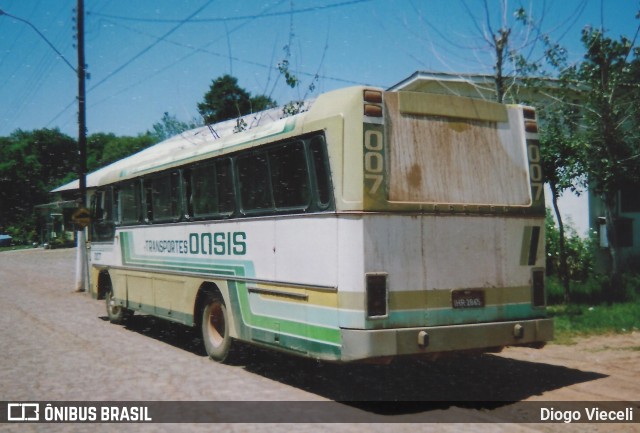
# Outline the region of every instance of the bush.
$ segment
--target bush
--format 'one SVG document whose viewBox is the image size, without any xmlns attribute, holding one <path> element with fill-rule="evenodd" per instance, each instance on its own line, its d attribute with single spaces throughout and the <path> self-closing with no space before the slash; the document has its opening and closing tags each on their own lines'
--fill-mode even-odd
<svg viewBox="0 0 640 433">
<path fill-rule="evenodd" d="M 19 226 L 11 226 L 7 227 L 7 233 L 12 237 L 14 245 L 22 245 L 31 244 L 36 238 L 36 234 L 35 229 L 32 228 L 28 222 Z"/>
<path fill-rule="evenodd" d="M 577 304 L 582 304 L 593 305 L 601 303 L 607 300 L 608 278 L 605 276 L 594 274 L 585 281 L 580 282 L 572 281 L 570 286 L 571 298 L 571 302 Z M 551 276 L 546 279 L 547 297 L 548 304 L 560 304 L 564 302 L 564 289 L 558 276 Z"/>
<path fill-rule="evenodd" d="M 611 300 L 609 275 L 600 274 L 595 271 L 595 253 L 598 247 L 597 237 L 581 238 L 570 223 L 565 223 L 565 246 L 567 257 L 567 265 L 570 283 L 570 297 L 572 303 L 594 305 Z M 546 238 L 546 255 L 547 295 L 549 304 L 558 304 L 564 302 L 564 290 L 560 273 L 560 264 L 559 231 L 548 208 L 545 222 Z M 622 295 L 619 301 L 627 301 L 640 300 L 640 256 L 633 256 L 626 259 Z"/>
<path fill-rule="evenodd" d="M 572 224 L 567 222 L 564 224 L 565 232 L 565 250 L 567 257 L 567 267 L 570 281 L 587 281 L 594 275 L 595 249 L 597 245 L 596 239 L 592 237 L 586 239 L 579 236 Z M 546 252 L 546 268 L 547 276 L 555 276 L 561 279 L 560 270 L 560 234 L 549 209 L 547 209 L 545 224 L 546 238 L 545 242 Z"/>
</svg>

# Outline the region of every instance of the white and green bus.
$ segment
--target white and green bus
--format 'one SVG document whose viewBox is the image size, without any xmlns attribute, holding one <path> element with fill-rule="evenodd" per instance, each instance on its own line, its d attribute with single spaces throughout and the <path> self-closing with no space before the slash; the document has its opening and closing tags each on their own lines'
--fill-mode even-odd
<svg viewBox="0 0 640 433">
<path fill-rule="evenodd" d="M 247 131 L 233 132 L 235 121 L 189 131 L 89 175 L 93 217 L 90 251 L 90 290 L 96 298 L 105 298 L 109 319 L 116 323 L 136 311 L 200 328 L 207 353 L 213 360 L 226 361 L 239 341 L 319 359 L 343 362 L 363 360 L 386 361 L 399 356 L 430 356 L 463 351 L 494 351 L 513 344 L 540 347 L 553 336 L 553 323 L 545 311 L 544 198 L 535 112 L 530 108 L 451 96 L 353 87 L 320 95 L 304 113 L 281 119 L 267 112 L 256 127 L 256 117 L 246 118 Z"/>
</svg>

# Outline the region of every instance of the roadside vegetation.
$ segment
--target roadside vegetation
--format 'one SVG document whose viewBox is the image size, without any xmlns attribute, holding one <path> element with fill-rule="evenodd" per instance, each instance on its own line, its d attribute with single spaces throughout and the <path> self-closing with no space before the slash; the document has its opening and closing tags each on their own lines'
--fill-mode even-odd
<svg viewBox="0 0 640 433">
<path fill-rule="evenodd" d="M 571 303 L 565 302 L 565 291 L 559 275 L 559 233 L 552 217 L 547 215 L 546 225 L 547 279 L 547 293 L 550 314 L 555 318 L 555 344 L 572 344 L 575 337 L 613 333 L 622 333 L 640 331 L 640 257 L 629 257 L 624 264 L 622 283 L 622 293 L 615 303 L 610 301 L 611 284 L 607 273 L 598 272 L 600 266 L 605 266 L 597 262 L 598 243 L 594 233 L 585 238 L 578 235 L 570 223 L 565 229 L 565 245 L 567 257 L 567 269 L 571 285 Z"/>
<path fill-rule="evenodd" d="M 14 245 L 12 246 L 8 246 L 0 247 L 0 252 L 10 251 L 26 249 L 30 249 L 34 247 L 31 245 Z"/>
<path fill-rule="evenodd" d="M 575 338 L 593 335 L 615 334 L 640 331 L 640 302 L 628 302 L 610 305 L 603 303 L 594 306 L 584 305 L 557 305 L 548 307 L 555 320 L 555 344 L 574 344 Z"/>
</svg>

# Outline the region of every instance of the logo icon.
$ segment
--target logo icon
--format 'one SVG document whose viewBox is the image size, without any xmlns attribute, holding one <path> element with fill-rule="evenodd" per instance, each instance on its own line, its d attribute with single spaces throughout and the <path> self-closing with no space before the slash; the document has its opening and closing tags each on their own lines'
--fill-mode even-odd
<svg viewBox="0 0 640 433">
<path fill-rule="evenodd" d="M 8 414 L 7 421 L 39 421 L 39 403 L 8 403 Z"/>
</svg>

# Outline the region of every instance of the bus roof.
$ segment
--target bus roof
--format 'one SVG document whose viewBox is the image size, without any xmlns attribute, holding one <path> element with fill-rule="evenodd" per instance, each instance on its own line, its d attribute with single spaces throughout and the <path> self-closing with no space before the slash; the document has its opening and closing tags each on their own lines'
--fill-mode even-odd
<svg viewBox="0 0 640 433">
<path fill-rule="evenodd" d="M 189 130 L 147 148 L 88 174 L 86 178 L 87 188 L 94 188 L 135 177 L 145 172 L 157 171 L 163 167 L 169 167 L 179 165 L 182 161 L 187 162 L 208 157 L 213 155 L 226 153 L 230 149 L 279 132 L 287 132 L 296 123 L 295 119 L 304 115 L 303 113 L 287 118 L 282 118 L 282 107 L 277 107 L 241 117 L 242 121 L 233 119 Z M 75 180 L 50 191 L 54 193 L 79 189 L 79 180 Z M 247 129 L 239 133 L 235 132 L 236 126 L 243 121 Z M 314 100 L 310 100 L 304 103 L 303 109 L 308 111 Z"/>
</svg>

